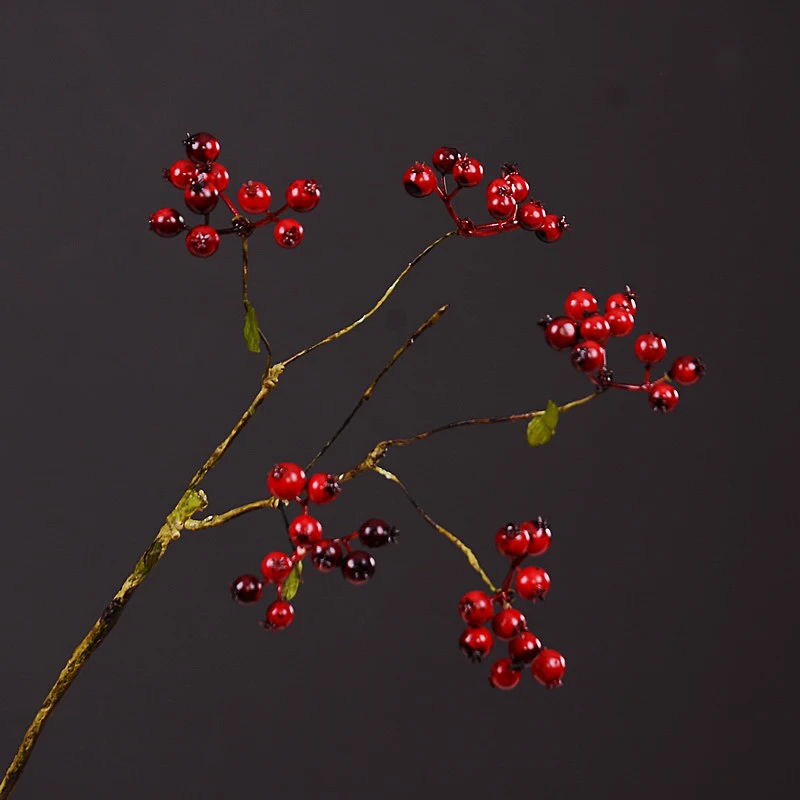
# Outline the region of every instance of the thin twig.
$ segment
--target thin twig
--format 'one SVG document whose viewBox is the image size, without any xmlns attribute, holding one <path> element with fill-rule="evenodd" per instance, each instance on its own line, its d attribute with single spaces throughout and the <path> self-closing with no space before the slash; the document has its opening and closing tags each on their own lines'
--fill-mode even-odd
<svg viewBox="0 0 800 800">
<path fill-rule="evenodd" d="M 252 502 L 239 507 L 234 508 L 221 514 L 208 516 L 200 520 L 192 519 L 188 519 L 184 525 L 185 530 L 201 530 L 221 525 L 237 517 L 257 510 L 283 508 L 282 503 L 278 498 L 272 497 Z"/>
</svg>

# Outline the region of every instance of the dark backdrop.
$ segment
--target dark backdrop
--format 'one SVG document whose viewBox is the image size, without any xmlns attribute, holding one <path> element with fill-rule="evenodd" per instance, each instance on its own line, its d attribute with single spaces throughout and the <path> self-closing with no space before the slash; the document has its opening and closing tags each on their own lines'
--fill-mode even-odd
<svg viewBox="0 0 800 800">
<path fill-rule="evenodd" d="M 363 313 L 411 256 L 451 225 L 436 201 L 411 201 L 399 185 L 403 169 L 445 142 L 468 150 L 492 168 L 516 159 L 542 198 L 573 221 L 574 231 L 553 247 L 524 234 L 446 243 L 403 285 L 384 312 L 355 334 L 296 365 L 207 484 L 214 512 L 263 496 L 266 469 L 277 460 L 306 460 L 335 428 L 390 353 L 436 306 L 449 301 L 452 311 L 397 366 L 323 466 L 335 471 L 351 467 L 378 438 L 406 435 L 463 416 L 509 413 L 581 396 L 587 383 L 543 343 L 535 321 L 582 283 L 604 296 L 630 281 L 642 296 L 639 325 L 666 333 L 673 355 L 699 351 L 711 365 L 705 382 L 686 391 L 676 414 L 657 419 L 640 396 L 613 394 L 565 418 L 552 445 L 533 452 L 518 425 L 454 432 L 398 452 L 387 460 L 431 514 L 466 538 L 495 576 L 503 567 L 491 540 L 499 523 L 545 513 L 556 541 L 542 563 L 555 579 L 548 603 L 529 612 L 532 628 L 568 656 L 566 687 L 549 693 L 528 680 L 514 693 L 490 691 L 486 665 L 471 667 L 458 653 L 457 599 L 478 582 L 459 554 L 417 517 L 393 486 L 366 475 L 321 515 L 328 531 L 342 534 L 377 513 L 402 527 L 402 544 L 378 555 L 378 574 L 366 588 L 310 573 L 296 601 L 297 620 L 285 635 L 265 635 L 257 611 L 232 605 L 227 583 L 284 540 L 278 516 L 267 511 L 214 531 L 185 535 L 149 579 L 54 715 L 20 784 L 17 797 L 124 798 L 506 796 L 629 798 L 791 796 L 799 789 L 795 736 L 779 732 L 796 718 L 796 467 L 794 286 L 796 243 L 795 15 L 789 2 L 480 2 L 103 4 L 32 2 L 4 4 L 0 28 L 3 179 L 2 401 L 3 531 L 0 590 L 2 630 L 0 750 L 5 763 L 68 654 L 115 591 L 194 471 L 255 392 L 262 363 L 242 346 L 237 246 L 227 239 L 216 257 L 202 262 L 146 231 L 147 214 L 180 198 L 160 179 L 187 129 L 215 131 L 235 182 L 259 177 L 279 191 L 294 177 L 314 175 L 325 187 L 300 249 L 280 252 L 268 235 L 253 238 L 252 294 L 278 355 L 284 357 Z M 636 370 L 627 340 L 611 352 L 620 374 Z M 479 211 L 482 189 L 464 207 Z"/>
</svg>

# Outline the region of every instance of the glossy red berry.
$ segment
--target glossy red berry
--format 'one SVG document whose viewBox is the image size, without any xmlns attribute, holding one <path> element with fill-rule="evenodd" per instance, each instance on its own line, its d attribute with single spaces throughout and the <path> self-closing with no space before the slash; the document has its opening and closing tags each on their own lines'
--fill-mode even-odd
<svg viewBox="0 0 800 800">
<path fill-rule="evenodd" d="M 302 225 L 296 220 L 287 218 L 279 220 L 276 224 L 274 230 L 274 237 L 276 242 L 284 249 L 292 249 L 298 246 L 302 242 L 304 235 L 304 230 Z"/>
<path fill-rule="evenodd" d="M 523 176 L 518 173 L 513 165 L 508 165 L 503 168 L 504 179 L 512 189 L 512 196 L 517 203 L 523 203 L 527 198 L 530 191 L 530 186 L 527 180 Z"/>
<path fill-rule="evenodd" d="M 221 147 L 219 141 L 211 134 L 204 132 L 188 135 L 183 143 L 185 147 L 188 158 L 192 161 L 198 164 L 204 164 L 216 160 L 220 152 Z"/>
<path fill-rule="evenodd" d="M 443 175 L 452 173 L 455 162 L 461 158 L 461 154 L 456 148 L 448 147 L 439 147 L 434 153 L 432 159 L 433 166 Z"/>
<path fill-rule="evenodd" d="M 213 227 L 205 225 L 195 226 L 187 235 L 186 240 L 186 247 L 192 255 L 199 257 L 208 257 L 214 254 L 217 250 L 219 246 L 220 240 L 219 234 Z"/>
<path fill-rule="evenodd" d="M 604 316 L 599 314 L 592 314 L 581 321 L 579 330 L 581 339 L 593 341 L 604 344 L 610 336 L 610 328 L 609 324 Z"/>
<path fill-rule="evenodd" d="M 492 687 L 503 690 L 510 690 L 516 687 L 520 683 L 522 671 L 514 664 L 510 658 L 504 658 L 499 660 L 492 665 L 489 678 L 489 682 Z"/>
<path fill-rule="evenodd" d="M 536 235 L 540 241 L 547 243 L 552 243 L 558 240 L 569 227 L 564 217 L 559 217 L 553 214 L 546 214 L 541 227 L 535 230 Z"/>
<path fill-rule="evenodd" d="M 420 198 L 428 196 L 436 190 L 437 186 L 437 180 L 432 168 L 429 166 L 420 162 L 416 162 L 403 174 L 403 185 L 408 194 L 416 198 Z"/>
<path fill-rule="evenodd" d="M 565 311 L 567 316 L 573 320 L 580 322 L 585 318 L 587 314 L 593 314 L 597 312 L 598 306 L 595 296 L 584 287 L 581 287 L 568 295 L 565 302 Z"/>
<path fill-rule="evenodd" d="M 216 207 L 219 197 L 219 191 L 212 182 L 200 180 L 196 180 L 184 190 L 184 199 L 187 207 L 192 211 L 199 214 L 206 214 L 211 212 Z"/>
<path fill-rule="evenodd" d="M 514 608 L 502 608 L 494 617 L 492 621 L 492 629 L 497 637 L 507 641 L 512 639 L 519 634 L 527 630 L 527 623 L 523 614 Z"/>
<path fill-rule="evenodd" d="M 513 217 L 517 209 L 517 204 L 509 192 L 505 193 L 498 193 L 490 194 L 487 198 L 487 212 L 494 218 L 500 220 L 507 220 Z"/>
<path fill-rule="evenodd" d="M 212 182 L 219 192 L 223 192 L 228 187 L 230 180 L 230 175 L 225 167 L 217 162 L 213 162 L 197 168 L 197 180 L 204 180 Z"/>
<path fill-rule="evenodd" d="M 530 534 L 526 529 L 513 523 L 508 523 L 497 531 L 495 537 L 495 542 L 498 552 L 512 559 L 521 557 L 527 554 L 530 543 Z"/>
<path fill-rule="evenodd" d="M 516 577 L 516 588 L 519 595 L 523 598 L 530 601 L 535 602 L 543 600 L 550 589 L 551 581 L 547 572 L 541 568 L 536 566 L 524 567 L 519 571 Z"/>
<path fill-rule="evenodd" d="M 605 348 L 597 342 L 586 340 L 577 342 L 570 355 L 571 362 L 576 369 L 585 373 L 597 372 L 605 363 Z"/>
<path fill-rule="evenodd" d="M 673 380 L 682 385 L 693 385 L 703 376 L 706 370 L 705 363 L 698 357 L 686 355 L 676 359 L 669 371 L 669 375 Z"/>
<path fill-rule="evenodd" d="M 271 201 L 271 193 L 268 187 L 263 182 L 252 180 L 248 180 L 238 190 L 237 197 L 239 204 L 244 212 L 248 214 L 256 214 L 265 213 L 269 208 Z"/>
<path fill-rule="evenodd" d="M 299 179 L 292 182 L 289 186 L 286 193 L 286 202 L 289 207 L 295 211 L 301 213 L 310 212 L 318 205 L 321 195 L 321 191 L 319 186 L 316 181 L 309 179 Z"/>
<path fill-rule="evenodd" d="M 558 652 L 552 649 L 544 648 L 536 657 L 532 663 L 531 670 L 534 678 L 540 683 L 549 688 L 553 688 L 561 686 L 563 677 L 565 673 L 566 663 L 564 657 Z"/>
<path fill-rule="evenodd" d="M 185 224 L 184 219 L 180 213 L 175 208 L 162 208 L 152 214 L 149 219 L 149 226 L 151 230 L 160 236 L 167 238 L 174 237 L 183 231 Z"/>
<path fill-rule="evenodd" d="M 552 534 L 547 522 L 543 517 L 539 516 L 535 520 L 525 521 L 520 526 L 528 531 L 530 538 L 530 544 L 528 550 L 528 554 L 532 556 L 539 556 L 546 552 L 550 547 Z"/>
<path fill-rule="evenodd" d="M 554 319 L 548 316 L 538 322 L 544 329 L 546 343 L 556 350 L 563 350 L 574 346 L 578 340 L 578 326 L 576 322 L 567 317 L 558 317 Z"/>
<path fill-rule="evenodd" d="M 661 413 L 667 413 L 672 411 L 677 405 L 679 401 L 679 393 L 677 388 L 664 381 L 653 385 L 648 394 L 648 398 L 650 405 L 654 411 Z"/>
<path fill-rule="evenodd" d="M 195 179 L 197 172 L 197 166 L 194 162 L 184 159 L 180 159 L 172 164 L 169 168 L 164 170 L 164 177 L 175 187 L 181 189 L 187 188 Z"/>
<path fill-rule="evenodd" d="M 660 362 L 666 354 L 667 348 L 667 344 L 665 339 L 659 335 L 652 332 L 648 332 L 638 337 L 634 344 L 634 350 L 637 358 L 646 364 L 654 364 Z"/>
<path fill-rule="evenodd" d="M 475 590 L 467 593 L 462 597 L 459 603 L 459 613 L 463 621 L 472 626 L 481 626 L 493 617 L 494 613 L 493 607 L 491 599 L 485 592 L 479 590 Z"/>
<path fill-rule="evenodd" d="M 484 627 L 468 627 L 462 633 L 459 640 L 459 646 L 462 654 L 474 663 L 478 663 L 484 659 L 492 649 L 494 639 L 490 631 Z"/>
<path fill-rule="evenodd" d="M 625 291 L 626 292 L 614 293 L 607 299 L 605 308 L 606 312 L 619 308 L 626 309 L 635 315 L 637 310 L 637 305 L 636 301 L 637 297 L 636 293 L 627 285 Z"/>
<path fill-rule="evenodd" d="M 321 540 L 323 536 L 323 529 L 321 523 L 315 518 L 305 513 L 298 516 L 290 523 L 288 533 L 291 541 L 297 547 L 307 547 Z"/>
<path fill-rule="evenodd" d="M 513 662 L 520 664 L 527 664 L 531 663 L 541 650 L 542 646 L 541 641 L 532 633 L 525 631 L 518 635 L 509 642 L 509 655 Z"/>
<path fill-rule="evenodd" d="M 339 542 L 332 540 L 322 539 L 314 545 L 311 551 L 311 560 L 314 567 L 319 571 L 325 573 L 332 571 L 340 565 L 343 555 L 343 548 Z"/>
<path fill-rule="evenodd" d="M 235 601 L 241 604 L 250 604 L 259 600 L 262 593 L 262 585 L 256 576 L 245 574 L 236 578 L 230 588 L 232 597 Z"/>
<path fill-rule="evenodd" d="M 368 581 L 374 574 L 376 566 L 376 562 L 374 558 L 370 553 L 363 551 L 356 551 L 348 553 L 341 566 L 343 575 L 346 580 L 352 584 L 356 585 L 360 585 Z"/>
<path fill-rule="evenodd" d="M 281 630 L 287 628 L 293 621 L 295 612 L 291 604 L 282 600 L 276 600 L 268 606 L 264 623 L 265 628 L 271 630 Z"/>
<path fill-rule="evenodd" d="M 605 313 L 605 318 L 609 326 L 611 336 L 619 337 L 628 335 L 633 330 L 635 323 L 635 318 L 633 312 L 620 306 L 613 308 Z"/>
<path fill-rule="evenodd" d="M 267 477 L 267 488 L 272 495 L 282 500 L 292 500 L 302 493 L 306 486 L 306 476 L 304 470 L 297 464 L 290 462 L 283 462 L 275 465 L 270 471 Z"/>
<path fill-rule="evenodd" d="M 335 499 L 341 491 L 341 485 L 338 481 L 335 475 L 324 473 L 318 473 L 311 476 L 307 485 L 308 498 L 310 502 L 319 505 L 328 503 Z"/>
<path fill-rule="evenodd" d="M 358 537 L 363 544 L 368 547 L 373 548 L 381 547 L 391 543 L 396 543 L 399 536 L 398 529 L 377 518 L 370 518 L 361 525 L 358 532 Z"/>
<path fill-rule="evenodd" d="M 496 178 L 488 183 L 486 190 L 487 198 L 499 194 L 505 194 L 513 197 L 512 188 L 503 178 Z"/>
<path fill-rule="evenodd" d="M 473 187 L 479 184 L 482 179 L 484 170 L 482 165 L 477 159 L 465 156 L 463 156 L 455 161 L 453 168 L 453 177 L 457 184 L 462 187 Z"/>
<path fill-rule="evenodd" d="M 518 209 L 517 218 L 521 227 L 532 232 L 538 230 L 544 226 L 547 213 L 544 207 L 539 203 L 534 200 L 529 201 L 521 204 Z"/>
<path fill-rule="evenodd" d="M 264 577 L 268 582 L 281 584 L 292 570 L 292 562 L 289 556 L 283 552 L 275 551 L 267 554 L 264 558 L 261 565 L 261 570 Z"/>
</svg>

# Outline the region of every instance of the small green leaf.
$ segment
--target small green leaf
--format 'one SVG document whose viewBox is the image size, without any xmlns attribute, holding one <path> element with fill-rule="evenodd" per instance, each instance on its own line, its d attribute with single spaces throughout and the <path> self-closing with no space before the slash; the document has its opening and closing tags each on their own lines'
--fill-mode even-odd
<svg viewBox="0 0 800 800">
<path fill-rule="evenodd" d="M 302 562 L 298 561 L 294 565 L 291 571 L 287 577 L 283 585 L 282 595 L 284 600 L 291 601 L 296 595 L 300 585 L 303 566 Z"/>
<path fill-rule="evenodd" d="M 245 300 L 245 307 L 246 313 L 243 331 L 245 340 L 248 350 L 255 353 L 261 353 L 259 330 L 259 326 L 255 310 L 249 301 Z"/>
<path fill-rule="evenodd" d="M 533 417 L 530 421 L 527 428 L 527 440 L 530 446 L 535 447 L 548 443 L 552 438 L 555 433 L 560 413 L 557 405 L 550 399 L 543 414 Z"/>
</svg>

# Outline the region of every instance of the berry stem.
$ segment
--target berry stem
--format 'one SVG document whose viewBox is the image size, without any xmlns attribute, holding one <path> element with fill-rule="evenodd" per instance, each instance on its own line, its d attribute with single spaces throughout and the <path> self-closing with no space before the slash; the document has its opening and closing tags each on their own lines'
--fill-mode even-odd
<svg viewBox="0 0 800 800">
<path fill-rule="evenodd" d="M 249 240 L 246 235 L 242 237 L 242 298 L 245 317 L 251 307 L 248 294 L 249 274 Z M 267 352 L 267 370 L 271 366 L 273 358 L 272 349 L 269 341 L 259 326 L 258 329 L 259 338 L 264 345 Z"/>
<path fill-rule="evenodd" d="M 242 213 L 235 205 L 230 199 L 224 191 L 220 192 L 220 196 L 223 201 L 226 205 L 231 213 L 235 217 L 243 217 Z"/>
</svg>

